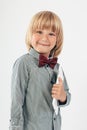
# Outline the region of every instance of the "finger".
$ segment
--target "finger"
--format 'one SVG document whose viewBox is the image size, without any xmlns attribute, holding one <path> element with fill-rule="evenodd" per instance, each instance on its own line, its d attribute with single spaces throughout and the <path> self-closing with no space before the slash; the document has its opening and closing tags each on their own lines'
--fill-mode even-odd
<svg viewBox="0 0 87 130">
<path fill-rule="evenodd" d="M 61 86 L 61 84 L 57 84 L 53 86 L 52 89 L 52 90 L 57 89 L 59 89 Z"/>
<path fill-rule="evenodd" d="M 56 95 L 60 92 L 58 90 L 52 90 L 51 93 Z"/>
<path fill-rule="evenodd" d="M 52 88 L 56 88 L 60 86 L 60 84 L 54 84 Z"/>
<path fill-rule="evenodd" d="M 54 94 L 50 95 L 53 97 L 51 98 L 54 98 L 58 100 L 59 98 L 59 96 Z"/>
<path fill-rule="evenodd" d="M 53 97 L 51 98 L 55 98 L 55 95 L 54 94 L 50 95 Z"/>
<path fill-rule="evenodd" d="M 55 87 L 57 88 L 52 88 L 52 91 L 59 91 L 60 90 L 59 87 Z"/>
<path fill-rule="evenodd" d="M 56 85 L 58 86 L 53 86 L 52 89 L 55 89 L 59 88 L 60 85 Z"/>
<path fill-rule="evenodd" d="M 56 89 L 58 90 L 52 90 L 51 93 L 57 95 L 61 94 L 60 93 L 60 90 Z"/>
<path fill-rule="evenodd" d="M 55 94 L 56 94 L 56 90 L 55 92 L 54 90 L 50 93 Z"/>
</svg>

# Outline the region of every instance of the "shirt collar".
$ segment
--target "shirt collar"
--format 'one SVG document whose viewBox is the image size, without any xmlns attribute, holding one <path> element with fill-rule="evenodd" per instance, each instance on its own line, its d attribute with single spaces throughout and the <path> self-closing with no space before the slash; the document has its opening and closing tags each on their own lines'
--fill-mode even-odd
<svg viewBox="0 0 87 130">
<path fill-rule="evenodd" d="M 39 59 L 39 54 L 40 56 L 39 52 L 38 52 L 33 48 L 32 47 L 29 51 L 29 54 L 33 56 L 34 58 Z"/>
<path fill-rule="evenodd" d="M 32 47 L 29 51 L 29 54 L 33 56 L 34 58 L 39 59 L 39 57 L 40 53 L 38 52 L 33 48 Z M 50 59 L 54 57 L 52 56 L 50 57 L 48 58 Z"/>
</svg>

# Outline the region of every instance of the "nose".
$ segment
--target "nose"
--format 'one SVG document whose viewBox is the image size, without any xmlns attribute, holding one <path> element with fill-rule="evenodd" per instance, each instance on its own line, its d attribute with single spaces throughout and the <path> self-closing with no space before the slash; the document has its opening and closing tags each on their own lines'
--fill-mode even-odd
<svg viewBox="0 0 87 130">
<path fill-rule="evenodd" d="M 42 39 L 42 41 L 47 41 L 48 39 L 48 35 L 47 34 L 43 34 Z"/>
</svg>

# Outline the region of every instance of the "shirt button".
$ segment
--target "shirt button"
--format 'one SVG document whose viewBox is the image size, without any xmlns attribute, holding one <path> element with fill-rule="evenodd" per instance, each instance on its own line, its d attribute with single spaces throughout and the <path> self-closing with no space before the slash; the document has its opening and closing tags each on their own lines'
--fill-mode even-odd
<svg viewBox="0 0 87 130">
<path fill-rule="evenodd" d="M 53 119 L 56 120 L 56 118 Z"/>
<path fill-rule="evenodd" d="M 46 68 L 50 66 L 48 65 L 47 63 L 45 66 Z"/>
<path fill-rule="evenodd" d="M 13 125 L 16 123 L 12 122 Z"/>
</svg>

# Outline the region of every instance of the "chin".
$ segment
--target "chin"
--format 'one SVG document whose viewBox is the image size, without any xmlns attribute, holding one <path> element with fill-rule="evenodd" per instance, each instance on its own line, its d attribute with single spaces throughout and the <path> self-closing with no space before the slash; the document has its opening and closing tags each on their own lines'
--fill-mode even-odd
<svg viewBox="0 0 87 130">
<path fill-rule="evenodd" d="M 49 53 L 43 50 L 39 50 L 38 48 L 37 52 L 41 54 L 49 55 Z"/>
</svg>

